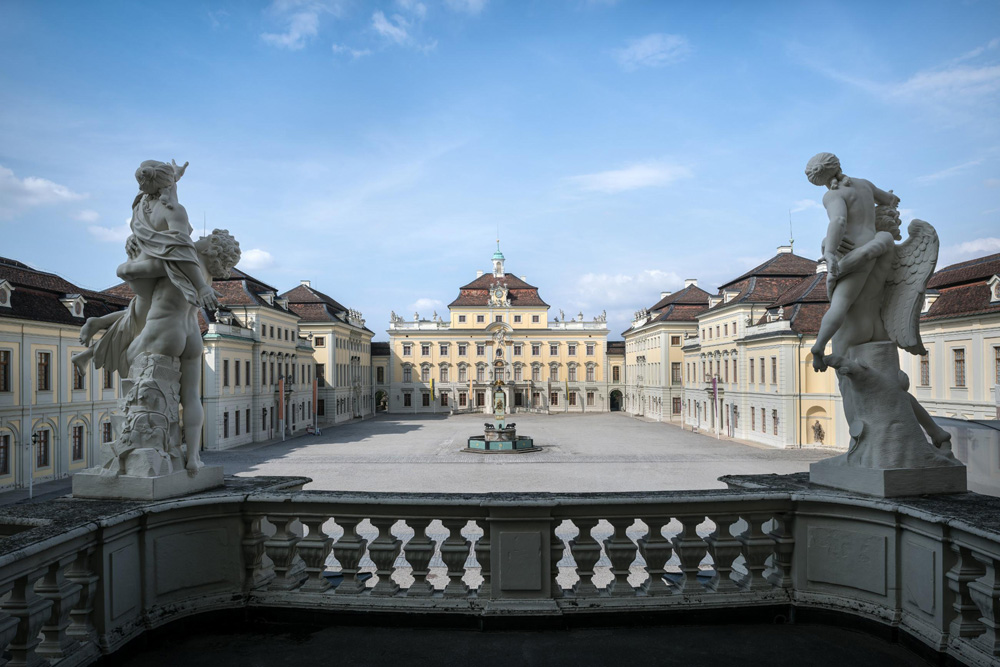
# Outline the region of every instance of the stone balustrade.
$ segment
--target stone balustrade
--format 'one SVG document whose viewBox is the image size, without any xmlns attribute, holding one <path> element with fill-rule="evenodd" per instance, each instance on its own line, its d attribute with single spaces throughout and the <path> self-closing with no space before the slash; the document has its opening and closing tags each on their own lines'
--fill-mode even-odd
<svg viewBox="0 0 1000 667">
<path fill-rule="evenodd" d="M 0 638 L 12 665 L 81 665 L 113 652 L 149 629 L 207 611 L 248 608 L 309 610 L 318 612 L 468 615 L 482 619 L 551 616 L 571 620 L 595 614 L 702 612 L 740 609 L 777 618 L 813 610 L 851 615 L 900 629 L 932 650 L 971 665 L 994 665 L 1000 656 L 1000 500 L 972 494 L 887 500 L 872 499 L 808 485 L 804 476 L 723 477 L 731 489 L 681 492 L 568 494 L 402 494 L 302 491 L 306 478 L 229 478 L 225 489 L 154 503 L 67 499 L 0 508 Z"/>
</svg>

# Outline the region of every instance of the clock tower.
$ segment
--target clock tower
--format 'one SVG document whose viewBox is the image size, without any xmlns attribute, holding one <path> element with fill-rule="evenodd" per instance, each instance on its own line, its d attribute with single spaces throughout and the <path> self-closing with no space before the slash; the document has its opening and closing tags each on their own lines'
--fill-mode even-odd
<svg viewBox="0 0 1000 667">
<path fill-rule="evenodd" d="M 493 269 L 493 276 L 499 278 L 503 278 L 505 274 L 504 269 L 504 263 L 505 259 L 499 247 L 499 238 L 497 241 L 497 251 L 492 255 Z"/>
</svg>

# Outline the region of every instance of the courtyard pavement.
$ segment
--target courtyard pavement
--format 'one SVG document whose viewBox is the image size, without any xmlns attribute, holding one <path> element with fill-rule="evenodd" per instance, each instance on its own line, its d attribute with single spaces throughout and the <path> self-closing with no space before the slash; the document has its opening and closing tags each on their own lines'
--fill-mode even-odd
<svg viewBox="0 0 1000 667">
<path fill-rule="evenodd" d="M 543 452 L 511 455 L 487 455 L 461 452 L 469 436 L 482 433 L 486 418 L 483 414 L 442 416 L 386 415 L 324 429 L 322 436 L 304 436 L 277 443 L 248 445 L 220 452 L 203 452 L 206 464 L 223 464 L 226 474 L 245 475 L 301 475 L 314 479 L 307 489 L 396 492 L 500 492 L 547 491 L 551 492 L 644 491 L 725 488 L 717 479 L 720 475 L 806 472 L 810 463 L 838 453 L 829 449 L 773 449 L 682 430 L 679 426 L 633 419 L 617 412 L 591 415 L 514 415 L 518 433 L 532 437 Z"/>
</svg>

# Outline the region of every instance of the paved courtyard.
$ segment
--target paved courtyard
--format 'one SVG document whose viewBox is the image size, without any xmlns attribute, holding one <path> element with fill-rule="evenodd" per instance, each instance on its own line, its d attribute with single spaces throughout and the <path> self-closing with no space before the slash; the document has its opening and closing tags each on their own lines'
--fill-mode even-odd
<svg viewBox="0 0 1000 667">
<path fill-rule="evenodd" d="M 729 441 L 687 431 L 670 424 L 647 422 L 616 413 L 591 415 L 514 415 L 518 433 L 533 437 L 541 452 L 513 455 L 486 455 L 461 452 L 469 435 L 482 433 L 485 415 L 427 416 L 380 415 L 372 420 L 355 422 L 324 430 L 322 436 L 303 436 L 281 443 L 245 446 L 221 452 L 204 452 L 205 463 L 224 465 L 227 475 L 303 475 L 314 479 L 307 489 L 428 492 L 557 491 L 641 491 L 724 488 L 717 478 L 724 474 L 785 473 L 807 471 L 809 463 L 835 454 L 833 450 L 808 449 L 780 450 Z"/>
</svg>

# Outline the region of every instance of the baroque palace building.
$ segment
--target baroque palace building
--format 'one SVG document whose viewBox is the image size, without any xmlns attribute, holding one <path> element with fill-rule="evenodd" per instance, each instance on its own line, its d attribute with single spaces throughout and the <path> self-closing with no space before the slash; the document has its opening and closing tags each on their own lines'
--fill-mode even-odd
<svg viewBox="0 0 1000 667">
<path fill-rule="evenodd" d="M 112 440 L 110 414 L 116 403 L 118 382 L 113 373 L 79 371 L 71 362 L 72 355 L 85 349 L 79 342 L 80 328 L 87 317 L 104 315 L 127 306 L 127 301 L 115 296 L 82 289 L 53 274 L 36 270 L 16 260 L 0 258 L 0 490 L 27 486 L 32 483 L 61 478 L 97 463 L 100 444 Z"/>
<path fill-rule="evenodd" d="M 507 403 L 511 412 L 605 412 L 611 410 L 612 373 L 607 352 L 607 326 L 604 314 L 586 322 L 582 313 L 572 318 L 548 319 L 549 305 L 538 295 L 538 288 L 504 270 L 505 259 L 499 248 L 492 258 L 492 273 L 479 272 L 475 280 L 461 287 L 457 298 L 450 304 L 447 320 L 435 314 L 428 320 L 415 313 L 411 322 L 393 313 L 388 328 L 390 356 L 387 362 L 388 411 L 399 413 L 440 413 L 489 410 L 497 360 L 501 363 Z"/>
</svg>

